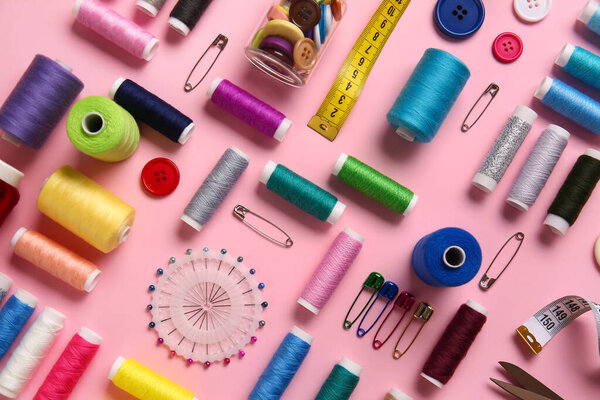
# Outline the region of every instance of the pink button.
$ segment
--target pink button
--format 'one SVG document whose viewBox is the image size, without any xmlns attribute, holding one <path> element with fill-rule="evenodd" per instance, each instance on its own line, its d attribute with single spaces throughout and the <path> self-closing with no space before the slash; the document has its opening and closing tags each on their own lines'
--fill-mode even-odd
<svg viewBox="0 0 600 400">
<path fill-rule="evenodd" d="M 499 34 L 494 41 L 492 49 L 495 56 L 498 60 L 502 62 L 509 63 L 514 61 L 518 59 L 521 55 L 523 51 L 523 45 L 522 41 L 519 36 L 514 33 L 508 32 Z"/>
</svg>

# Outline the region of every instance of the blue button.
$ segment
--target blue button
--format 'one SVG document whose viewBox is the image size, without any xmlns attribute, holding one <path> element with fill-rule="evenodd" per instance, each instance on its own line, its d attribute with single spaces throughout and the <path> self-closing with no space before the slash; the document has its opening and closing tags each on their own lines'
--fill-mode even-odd
<svg viewBox="0 0 600 400">
<path fill-rule="evenodd" d="M 444 34 L 453 38 L 465 38 L 475 33 L 481 26 L 485 18 L 485 9 L 481 0 L 438 0 L 435 10 L 435 19 L 439 29 Z"/>
</svg>

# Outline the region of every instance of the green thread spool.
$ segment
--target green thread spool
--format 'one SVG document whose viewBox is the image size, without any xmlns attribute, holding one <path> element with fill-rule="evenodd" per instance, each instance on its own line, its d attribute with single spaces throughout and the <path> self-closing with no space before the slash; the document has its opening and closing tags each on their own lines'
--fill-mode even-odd
<svg viewBox="0 0 600 400">
<path fill-rule="evenodd" d="M 408 189 L 392 179 L 357 159 L 342 152 L 339 157 L 332 171 L 333 175 L 343 182 L 356 189 L 370 198 L 378 202 L 394 212 L 408 216 L 414 208 L 418 200 L 418 196 Z"/>
<path fill-rule="evenodd" d="M 315 400 L 348 400 L 359 382 L 359 376 L 362 370 L 362 367 L 345 357 L 336 365 L 335 365 L 316 397 Z"/>
<path fill-rule="evenodd" d="M 114 162 L 123 160 L 131 156 L 138 146 L 140 138 L 139 129 L 135 120 L 126 110 L 110 99 L 99 96 L 89 96 L 79 101 L 74 105 L 69 113 L 67 121 L 67 133 L 70 140 L 77 149 L 90 156 L 103 161 Z"/>
</svg>

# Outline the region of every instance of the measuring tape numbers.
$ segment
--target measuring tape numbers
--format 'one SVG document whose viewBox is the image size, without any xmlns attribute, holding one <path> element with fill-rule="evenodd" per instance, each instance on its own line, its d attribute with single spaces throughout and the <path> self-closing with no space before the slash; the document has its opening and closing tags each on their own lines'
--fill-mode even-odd
<svg viewBox="0 0 600 400">
<path fill-rule="evenodd" d="M 384 46 L 410 2 L 410 0 L 384 0 L 370 20 L 354 45 L 328 94 L 315 115 L 310 119 L 308 126 L 331 141 L 336 137 L 358 98 L 373 66 Z"/>
<path fill-rule="evenodd" d="M 600 305 L 578 296 L 565 296 L 554 301 L 543 308 L 536 313 L 526 322 L 517 329 L 517 332 L 529 346 L 537 355 L 549 341 L 565 327 L 571 322 L 581 315 L 592 310 L 594 315 L 599 339 L 599 351 L 600 349 Z"/>
</svg>

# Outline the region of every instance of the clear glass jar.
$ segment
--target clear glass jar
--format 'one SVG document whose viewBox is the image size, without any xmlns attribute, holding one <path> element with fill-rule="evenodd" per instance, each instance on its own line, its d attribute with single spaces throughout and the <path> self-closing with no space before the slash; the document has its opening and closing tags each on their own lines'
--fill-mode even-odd
<svg viewBox="0 0 600 400">
<path fill-rule="evenodd" d="M 266 14 L 257 27 L 253 36 L 245 48 L 245 55 L 251 63 L 270 76 L 290 86 L 299 87 L 303 86 L 317 66 L 318 62 L 331 40 L 337 26 L 342 19 L 346 9 L 346 0 L 283 0 L 276 2 L 268 9 Z"/>
</svg>

